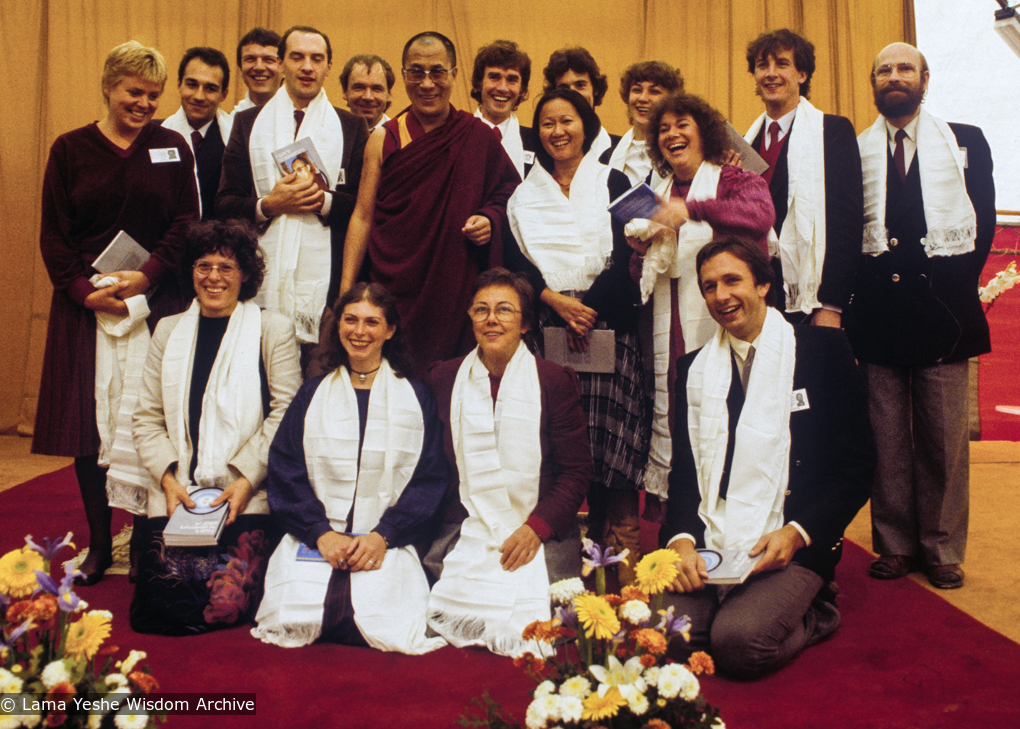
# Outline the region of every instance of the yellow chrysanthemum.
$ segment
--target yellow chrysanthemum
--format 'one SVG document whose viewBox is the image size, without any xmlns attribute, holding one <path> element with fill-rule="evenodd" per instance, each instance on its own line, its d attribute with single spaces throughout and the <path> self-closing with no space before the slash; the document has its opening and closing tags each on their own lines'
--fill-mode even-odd
<svg viewBox="0 0 1020 729">
<path fill-rule="evenodd" d="M 65 657 L 76 657 L 83 656 L 88 660 L 92 659 L 101 645 L 111 633 L 110 619 L 109 614 L 101 611 L 91 611 L 69 626 L 65 646 Z"/>
<path fill-rule="evenodd" d="M 652 595 L 660 593 L 677 578 L 678 570 L 675 564 L 678 558 L 675 551 L 668 549 L 661 549 L 652 552 L 643 557 L 636 567 L 636 582 L 640 588 Z"/>
<path fill-rule="evenodd" d="M 611 686 L 601 698 L 598 692 L 593 693 L 583 700 L 582 720 L 596 721 L 616 716 L 620 709 L 628 704 L 615 686 Z"/>
<path fill-rule="evenodd" d="M 578 618 L 585 629 L 586 636 L 601 639 L 610 639 L 620 630 L 621 626 L 615 611 L 604 597 L 590 594 L 586 594 L 577 597 L 574 602 Z"/>
<path fill-rule="evenodd" d="M 15 599 L 25 597 L 31 594 L 39 585 L 33 570 L 43 570 L 45 565 L 42 556 L 37 552 L 26 547 L 21 549 L 12 551 L 0 558 L 0 591 Z"/>
</svg>

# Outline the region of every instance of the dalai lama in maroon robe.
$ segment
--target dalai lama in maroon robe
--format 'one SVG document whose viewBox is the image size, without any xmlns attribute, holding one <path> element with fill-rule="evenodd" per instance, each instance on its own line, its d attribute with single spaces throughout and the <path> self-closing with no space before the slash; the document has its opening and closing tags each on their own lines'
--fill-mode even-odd
<svg viewBox="0 0 1020 729">
<path fill-rule="evenodd" d="M 412 106 L 374 132 L 366 147 L 361 188 L 346 238 L 341 293 L 354 284 L 367 254 L 371 281 L 382 283 L 396 298 L 415 359 L 422 366 L 466 353 L 475 343 L 466 316 L 473 282 L 480 271 L 501 263 L 506 203 L 520 179 L 494 131 L 470 114 L 452 107 L 449 100 L 457 73 L 455 50 L 449 38 L 429 31 L 409 39 L 403 51 L 403 81 Z"/>
</svg>

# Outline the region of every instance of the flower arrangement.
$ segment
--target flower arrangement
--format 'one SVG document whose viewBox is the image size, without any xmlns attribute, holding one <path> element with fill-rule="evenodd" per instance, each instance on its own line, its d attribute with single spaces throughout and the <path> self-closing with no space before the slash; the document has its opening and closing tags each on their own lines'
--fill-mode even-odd
<svg viewBox="0 0 1020 729">
<path fill-rule="evenodd" d="M 104 644 L 111 632 L 112 613 L 104 610 L 88 610 L 87 604 L 72 591 L 74 578 L 81 574 L 67 561 L 64 576 L 59 583 L 50 576 L 50 564 L 57 553 L 67 547 L 74 548 L 70 531 L 64 539 L 54 542 L 45 538 L 41 547 L 28 535 L 25 547 L 9 552 L 0 559 L 0 691 L 4 712 L 0 714 L 0 729 L 20 727 L 88 727 L 113 726 L 119 729 L 140 729 L 153 726 L 156 720 L 165 720 L 165 716 L 132 712 L 124 699 L 157 690 L 160 686 L 147 667 L 139 664 L 147 657 L 143 651 L 131 650 L 125 658 L 114 662 L 118 647 Z M 89 703 L 109 710 L 90 711 Z"/>
<path fill-rule="evenodd" d="M 677 576 L 676 553 L 660 549 L 645 556 L 637 565 L 635 585 L 624 587 L 617 596 L 605 592 L 605 567 L 626 557 L 627 549 L 617 555 L 584 538 L 584 577 L 596 572 L 596 594 L 588 591 L 580 577 L 560 581 L 550 586 L 550 596 L 557 605 L 553 619 L 530 624 L 522 636 L 540 645 L 540 655 L 528 652 L 514 660 L 538 684 L 524 719 L 527 729 L 582 727 L 586 729 L 667 729 L 680 726 L 702 729 L 726 729 L 716 708 L 709 705 L 701 695 L 698 675 L 714 673 L 712 658 L 702 652 L 694 653 L 684 665 L 666 659 L 668 641 L 677 634 L 689 641 L 690 619 L 662 608 L 663 593 Z M 461 716 L 460 726 L 496 729 L 522 729 L 487 695 L 473 702 L 482 715 Z"/>
<path fill-rule="evenodd" d="M 979 297 L 982 303 L 986 305 L 985 312 L 989 310 L 997 298 L 1003 293 L 1014 287 L 1018 283 L 1020 283 L 1020 274 L 1017 270 L 1015 261 L 1011 261 L 1005 269 L 999 272 L 984 286 L 979 288 Z"/>
</svg>

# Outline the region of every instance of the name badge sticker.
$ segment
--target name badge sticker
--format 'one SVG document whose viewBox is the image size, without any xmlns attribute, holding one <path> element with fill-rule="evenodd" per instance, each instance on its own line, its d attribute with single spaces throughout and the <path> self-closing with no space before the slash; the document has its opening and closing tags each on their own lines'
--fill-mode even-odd
<svg viewBox="0 0 1020 729">
<path fill-rule="evenodd" d="M 791 412 L 795 412 L 810 409 L 810 405 L 806 389 L 802 389 L 794 390 L 791 394 L 792 399 L 791 408 Z"/>
<path fill-rule="evenodd" d="M 151 149 L 149 150 L 151 161 L 154 164 L 162 163 L 179 162 L 180 158 L 178 148 L 172 147 L 171 148 Z"/>
<path fill-rule="evenodd" d="M 338 175 L 338 179 L 337 184 L 342 185 L 346 184 L 345 173 L 345 168 L 340 168 Z"/>
<path fill-rule="evenodd" d="M 524 151 L 524 163 L 532 166 L 535 162 L 535 151 Z"/>
</svg>

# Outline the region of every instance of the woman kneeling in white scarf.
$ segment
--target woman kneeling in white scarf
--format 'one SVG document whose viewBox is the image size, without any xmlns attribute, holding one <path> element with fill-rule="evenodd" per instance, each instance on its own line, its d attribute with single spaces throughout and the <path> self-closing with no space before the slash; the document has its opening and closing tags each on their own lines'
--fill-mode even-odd
<svg viewBox="0 0 1020 729">
<path fill-rule="evenodd" d="M 138 632 L 190 634 L 249 621 L 258 603 L 267 561 L 278 538 L 261 485 L 265 477 L 268 448 L 284 413 L 300 384 L 299 354 L 292 323 L 284 316 L 261 311 L 252 300 L 263 279 L 265 265 L 254 230 L 243 222 L 203 222 L 190 227 L 180 275 L 198 296 L 185 313 L 163 319 L 152 336 L 133 422 L 134 443 L 141 461 L 154 480 L 148 496 L 140 574 L 131 607 L 131 627 Z M 207 489 L 223 489 L 210 504 L 230 510 L 217 546 L 197 548 L 166 547 L 162 532 L 174 510 L 195 507 L 194 492 Z"/>
<path fill-rule="evenodd" d="M 284 418 L 269 454 L 268 494 L 271 510 L 287 532 L 270 561 L 265 593 L 252 634 L 265 642 L 293 648 L 319 639 L 414 654 L 424 653 L 446 645 L 442 637 L 426 637 L 425 612 L 430 588 L 417 553 L 412 545 L 440 505 L 449 477 L 434 400 L 422 382 L 407 378 L 408 362 L 395 301 L 381 285 L 360 283 L 341 296 L 333 310 L 338 326 L 330 332 L 335 356 L 330 373 L 305 382 Z"/>
<path fill-rule="evenodd" d="M 525 277 L 497 267 L 479 275 L 469 311 L 478 347 L 465 357 L 438 364 L 428 374 L 445 427 L 444 444 L 449 460 L 456 463 L 458 491 L 450 494 L 443 531 L 425 562 L 441 577 L 433 588 L 428 610 L 429 625 L 455 646 L 482 645 L 497 653 L 515 656 L 535 648 L 522 639 L 522 630 L 533 621 L 550 619 L 549 584 L 581 573 L 580 538 L 576 517 L 592 475 L 592 459 L 577 377 L 573 371 L 535 357 L 521 341 L 533 316 L 533 290 Z"/>
</svg>

